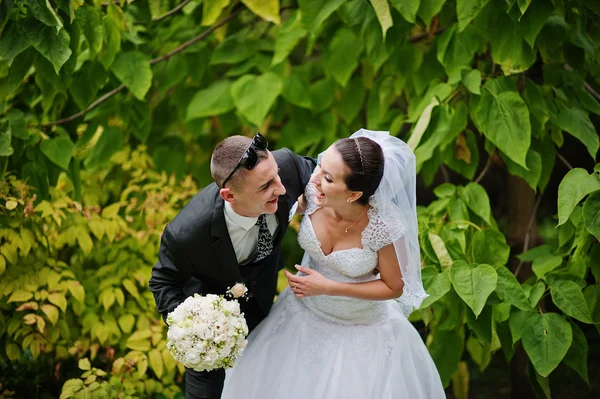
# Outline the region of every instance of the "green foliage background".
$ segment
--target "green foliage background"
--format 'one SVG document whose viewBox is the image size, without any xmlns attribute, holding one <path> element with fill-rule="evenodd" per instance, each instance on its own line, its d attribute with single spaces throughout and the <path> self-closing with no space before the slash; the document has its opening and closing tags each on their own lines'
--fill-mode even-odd
<svg viewBox="0 0 600 399">
<path fill-rule="evenodd" d="M 410 319 L 427 329 L 426 342 L 446 385 L 455 397 L 468 397 L 470 374 L 485 373 L 495 353 L 502 352 L 507 362 L 523 347 L 533 389 L 542 397 L 550 397 L 549 375 L 563 362 L 589 383 L 587 364 L 589 332 L 600 323 L 600 168 L 596 163 L 599 141 L 595 126 L 600 110 L 596 90 L 600 85 L 600 3 L 594 0 L 183 0 L 83 1 L 79 0 L 4 0 L 0 5 L 0 241 L 0 397 L 177 397 L 183 370 L 165 350 L 166 328 L 157 314 L 147 285 L 162 229 L 200 188 L 209 183 L 208 159 L 215 144 L 228 135 L 263 132 L 274 146 L 314 156 L 334 141 L 362 127 L 388 131 L 406 140 L 415 151 L 424 195 L 433 192 L 433 201 L 419 210 L 424 284 L 430 297 Z M 523 248 L 506 242 L 511 226 L 505 215 L 519 203 L 500 204 L 481 183 L 492 165 L 494 178 L 525 182 L 525 197 L 538 193 Z M 566 174 L 556 163 L 570 147 L 577 158 Z M 293 235 L 285 238 L 290 265 L 299 259 Z M 542 217 L 535 218 L 542 195 L 554 201 Z M 539 234 L 539 245 L 530 250 L 529 237 Z"/>
</svg>

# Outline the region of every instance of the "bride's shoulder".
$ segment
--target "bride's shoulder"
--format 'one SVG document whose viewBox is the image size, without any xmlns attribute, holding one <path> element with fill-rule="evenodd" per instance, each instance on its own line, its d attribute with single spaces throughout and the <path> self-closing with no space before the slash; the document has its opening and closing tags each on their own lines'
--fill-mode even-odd
<svg viewBox="0 0 600 399">
<path fill-rule="evenodd" d="M 371 250 L 376 251 L 392 243 L 402 236 L 406 230 L 404 225 L 399 218 L 392 214 L 383 214 L 375 204 L 371 204 L 369 211 L 368 209 L 369 222 L 367 226 L 363 231 L 362 236 L 363 244 L 371 249 Z"/>
</svg>

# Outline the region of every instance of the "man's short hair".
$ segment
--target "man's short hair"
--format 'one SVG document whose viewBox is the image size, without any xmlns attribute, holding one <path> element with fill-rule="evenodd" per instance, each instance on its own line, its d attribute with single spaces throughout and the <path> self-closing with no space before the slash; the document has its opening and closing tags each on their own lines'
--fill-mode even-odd
<svg viewBox="0 0 600 399">
<path fill-rule="evenodd" d="M 212 177 L 219 188 L 223 188 L 223 183 L 237 165 L 244 152 L 250 147 L 252 140 L 251 138 L 239 135 L 234 135 L 223 140 L 217 145 L 212 154 L 210 168 Z M 229 187 L 236 187 L 246 172 L 246 168 L 240 167 L 228 181 L 227 183 Z M 259 160 L 268 157 L 267 152 L 258 150 Z"/>
</svg>

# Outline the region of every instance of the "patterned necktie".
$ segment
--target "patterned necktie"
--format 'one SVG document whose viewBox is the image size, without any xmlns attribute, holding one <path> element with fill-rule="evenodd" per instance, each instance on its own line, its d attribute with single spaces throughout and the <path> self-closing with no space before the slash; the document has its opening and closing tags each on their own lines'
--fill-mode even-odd
<svg viewBox="0 0 600 399">
<path fill-rule="evenodd" d="M 258 239 L 257 250 L 257 254 L 254 260 L 255 263 L 262 260 L 271 254 L 273 250 L 273 244 L 272 237 L 268 228 L 265 214 L 261 214 L 258 219 L 256 223 L 259 227 Z"/>
</svg>

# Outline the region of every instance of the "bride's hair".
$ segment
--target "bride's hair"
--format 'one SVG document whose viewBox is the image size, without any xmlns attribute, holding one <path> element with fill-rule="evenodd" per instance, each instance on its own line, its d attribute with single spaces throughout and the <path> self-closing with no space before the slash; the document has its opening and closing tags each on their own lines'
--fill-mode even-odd
<svg viewBox="0 0 600 399">
<path fill-rule="evenodd" d="M 360 204 L 364 205 L 368 204 L 370 198 L 375 192 L 379 185 L 383 175 L 384 169 L 384 158 L 382 149 L 377 143 L 365 137 L 359 137 L 354 139 L 348 138 L 340 139 L 334 143 L 336 150 L 340 153 L 345 164 L 351 171 L 345 177 L 345 182 L 349 190 L 354 191 L 360 191 L 364 194 L 356 201 Z"/>
</svg>

